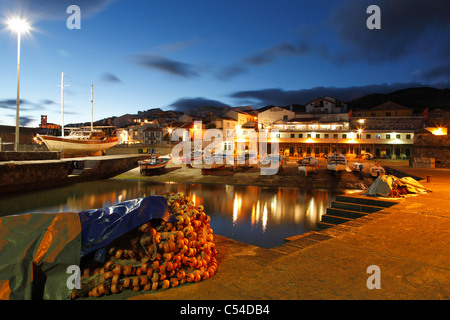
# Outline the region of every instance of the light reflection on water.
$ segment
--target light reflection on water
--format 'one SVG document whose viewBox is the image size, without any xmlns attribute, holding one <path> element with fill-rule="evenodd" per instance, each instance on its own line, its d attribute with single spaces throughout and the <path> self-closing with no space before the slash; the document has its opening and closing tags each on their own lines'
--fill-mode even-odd
<svg viewBox="0 0 450 320">
<path fill-rule="evenodd" d="M 211 226 L 216 234 L 222 235 L 232 239 L 266 248 L 271 248 L 282 244 L 286 237 L 302 234 L 315 228 L 316 224 L 335 198 L 337 193 L 330 190 L 321 189 L 267 188 L 252 186 L 213 185 L 169 183 L 163 184 L 154 184 L 143 181 L 112 180 L 107 180 L 77 184 L 60 188 L 5 196 L 0 196 L 0 216 L 36 212 L 52 213 L 69 211 L 74 212 L 110 206 L 125 200 L 171 192 L 182 192 L 192 198 L 195 204 L 203 204 L 207 213 L 211 216 Z"/>
</svg>

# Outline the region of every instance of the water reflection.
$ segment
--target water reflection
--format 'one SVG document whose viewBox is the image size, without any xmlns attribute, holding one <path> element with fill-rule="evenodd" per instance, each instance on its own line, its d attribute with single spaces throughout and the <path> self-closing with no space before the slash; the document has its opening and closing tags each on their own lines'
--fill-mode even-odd
<svg viewBox="0 0 450 320">
<path fill-rule="evenodd" d="M 304 190 L 289 188 L 266 188 L 250 186 L 184 184 L 175 183 L 159 184 L 154 184 L 143 181 L 112 180 L 77 184 L 61 188 L 0 197 L 0 216 L 33 212 L 74 212 L 110 206 L 125 200 L 170 192 L 182 192 L 188 195 L 196 205 L 203 204 L 207 213 L 211 216 L 211 225 L 215 233 L 243 242 L 269 248 L 282 244 L 286 237 L 301 234 L 312 230 L 335 198 L 336 193 L 329 190 Z"/>
</svg>

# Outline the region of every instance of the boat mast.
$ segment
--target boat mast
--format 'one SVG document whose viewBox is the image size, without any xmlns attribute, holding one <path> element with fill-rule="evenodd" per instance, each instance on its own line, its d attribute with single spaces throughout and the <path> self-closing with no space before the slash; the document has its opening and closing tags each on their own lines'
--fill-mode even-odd
<svg viewBox="0 0 450 320">
<path fill-rule="evenodd" d="M 61 110 L 62 120 L 62 124 L 61 129 L 62 127 L 61 134 L 62 132 L 62 137 L 64 137 L 64 72 L 62 72 L 61 79 Z"/>
<path fill-rule="evenodd" d="M 93 85 L 91 85 L 91 101 L 90 99 L 91 103 L 91 131 L 93 131 Z"/>
</svg>

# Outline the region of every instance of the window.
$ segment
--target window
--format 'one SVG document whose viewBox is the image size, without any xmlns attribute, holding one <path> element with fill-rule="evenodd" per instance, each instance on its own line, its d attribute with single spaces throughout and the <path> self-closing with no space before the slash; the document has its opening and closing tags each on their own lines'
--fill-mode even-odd
<svg viewBox="0 0 450 320">
<path fill-rule="evenodd" d="M 371 139 L 371 134 L 366 134 L 366 138 L 369 139 Z"/>
<path fill-rule="evenodd" d="M 342 134 L 342 138 L 345 139 L 347 138 L 347 134 Z"/>
<path fill-rule="evenodd" d="M 336 139 L 338 139 L 338 134 L 333 134 L 333 138 Z"/>
<path fill-rule="evenodd" d="M 320 139 L 320 134 L 316 134 L 316 138 L 319 139 Z"/>
<path fill-rule="evenodd" d="M 391 139 L 391 135 L 390 134 L 386 134 L 386 139 Z"/>
<path fill-rule="evenodd" d="M 280 133 L 276 133 L 275 137 L 276 135 L 276 138 L 280 138 Z"/>
<path fill-rule="evenodd" d="M 411 139 L 411 134 L 407 134 L 406 137 L 406 139 Z"/>
<path fill-rule="evenodd" d="M 298 138 L 303 138 L 303 134 L 298 134 Z"/>
<path fill-rule="evenodd" d="M 401 134 L 397 134 L 396 137 L 396 139 L 401 139 Z"/>
<path fill-rule="evenodd" d="M 386 112 L 386 117 L 390 117 L 391 116 L 391 112 Z"/>
<path fill-rule="evenodd" d="M 284 121 L 288 120 L 288 115 L 284 115 L 283 118 L 283 120 L 286 120 Z"/>
<path fill-rule="evenodd" d="M 324 137 L 326 139 L 330 138 L 329 137 L 329 134 L 325 134 Z"/>
<path fill-rule="evenodd" d="M 295 134 L 291 134 L 290 136 L 291 138 L 295 138 Z"/>
<path fill-rule="evenodd" d="M 311 138 L 311 134 L 307 134 L 307 138 Z"/>
<path fill-rule="evenodd" d="M 377 134 L 376 137 L 376 139 L 381 139 L 381 135 L 379 134 Z"/>
</svg>

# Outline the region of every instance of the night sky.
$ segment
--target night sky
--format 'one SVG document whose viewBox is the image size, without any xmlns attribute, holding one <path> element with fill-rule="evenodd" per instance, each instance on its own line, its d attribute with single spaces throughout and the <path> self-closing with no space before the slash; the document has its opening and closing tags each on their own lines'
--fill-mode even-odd
<svg viewBox="0 0 450 320">
<path fill-rule="evenodd" d="M 70 0 L 0 0 L 0 125 L 15 125 L 17 66 L 17 35 L 8 29 L 6 22 L 10 17 L 22 16 L 32 24 L 32 30 L 21 40 L 21 124 L 29 127 L 38 126 L 41 115 L 48 114 L 48 122 L 61 123 L 60 89 L 61 73 L 65 71 L 65 124 L 90 121 L 90 86 L 94 84 L 94 120 L 155 108 L 181 110 L 202 105 L 252 106 L 304 104 L 320 96 L 331 96 L 347 101 L 369 93 L 384 93 L 408 87 L 427 86 L 450 89 L 450 1 L 430 0 L 333 1 L 267 0 Z M 371 15 L 366 12 L 368 6 L 373 4 L 381 8 L 381 29 L 368 30 L 366 22 Z M 66 12 L 68 5 L 78 5 L 81 10 L 81 29 L 68 29 L 66 23 L 71 14 Z"/>
</svg>

